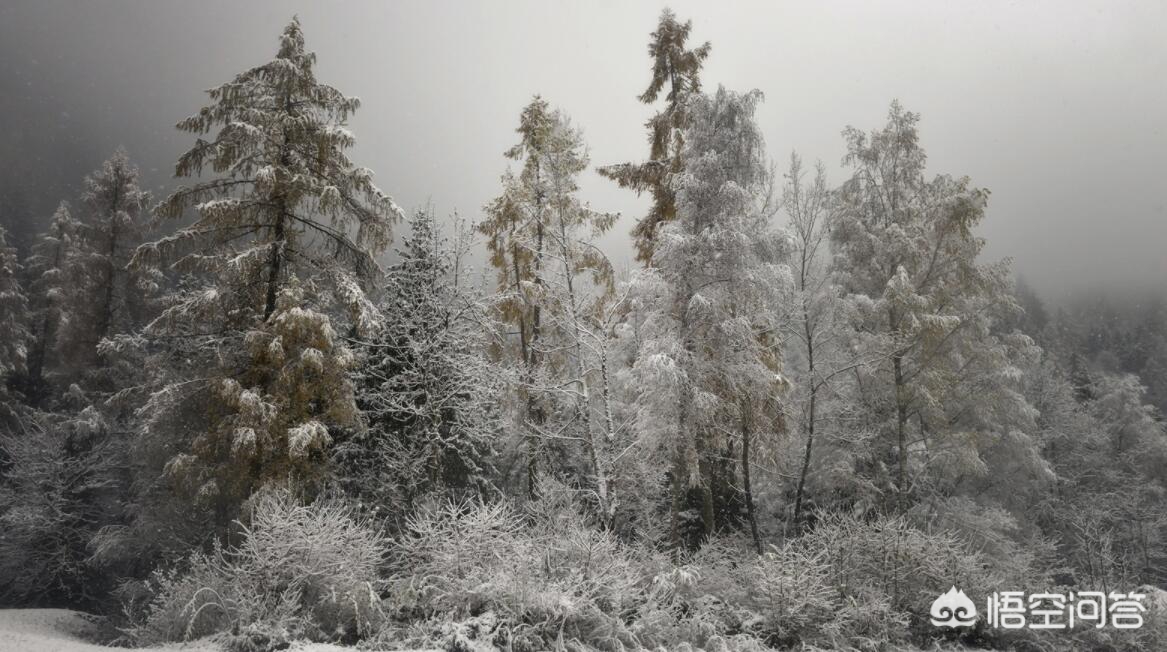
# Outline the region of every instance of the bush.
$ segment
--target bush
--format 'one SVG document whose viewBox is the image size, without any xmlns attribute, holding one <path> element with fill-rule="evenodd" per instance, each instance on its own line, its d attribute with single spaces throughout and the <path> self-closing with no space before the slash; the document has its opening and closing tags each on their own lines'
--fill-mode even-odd
<svg viewBox="0 0 1167 652">
<path fill-rule="evenodd" d="M 746 539 L 715 538 L 687 558 L 671 561 L 665 553 L 627 545 L 592 529 L 563 489 L 542 491 L 543 499 L 522 509 L 504 503 L 461 502 L 423 508 L 409 521 L 406 533 L 393 548 L 387 604 L 399 627 L 384 628 L 376 644 L 393 648 L 436 647 L 447 650 L 753 650 L 776 649 L 841 650 L 914 649 L 913 644 L 933 647 L 939 632 L 929 623 L 931 602 L 953 583 L 977 597 L 999 589 L 1033 589 L 1010 565 L 1000 570 L 954 531 L 921 529 L 905 517 L 864 518 L 844 515 L 824 516 L 814 530 L 757 556 Z M 979 642 L 1005 646 L 1034 638 L 1017 635 L 990 639 L 979 627 L 973 632 L 939 633 L 941 637 L 979 637 Z"/>
<path fill-rule="evenodd" d="M 608 534 L 590 529 L 571 509 L 521 512 L 508 504 L 465 501 L 421 508 L 407 523 L 406 532 L 394 547 L 389 603 L 399 618 L 423 621 L 408 637 L 410 645 L 439 645 L 446 649 L 472 649 L 468 641 L 477 641 L 475 649 L 490 649 L 490 645 L 513 649 L 544 649 L 554 641 L 568 641 L 612 650 L 633 645 L 622 619 L 632 613 L 643 587 L 642 572 L 628 549 Z"/>
<path fill-rule="evenodd" d="M 970 595 L 982 596 L 1009 585 L 1009 580 L 1000 578 L 984 555 L 968 546 L 956 533 L 946 530 L 931 530 L 915 527 L 904 516 L 867 518 L 836 514 L 826 517 L 798 543 L 807 549 L 820 552 L 829 569 L 829 581 L 845 604 L 865 606 L 854 610 L 850 636 L 858 641 L 901 640 L 911 635 L 921 640 L 936 633 L 929 621 L 930 606 L 939 594 L 954 584 Z"/>
<path fill-rule="evenodd" d="M 383 622 L 378 593 L 377 571 L 386 553 L 380 536 L 343 503 L 327 499 L 305 506 L 285 490 L 265 490 L 250 500 L 250 525 L 242 525 L 239 544 L 225 548 L 217 544 L 211 552 L 192 554 L 182 569 L 157 570 L 144 585 L 122 587 L 132 625 L 126 631 L 132 642 L 144 645 L 193 639 L 224 632 L 231 648 L 241 650 L 278 649 L 293 640 L 351 642 L 373 633 Z"/>
<path fill-rule="evenodd" d="M 90 562 L 90 546 L 100 524 L 115 519 L 119 486 L 116 480 L 123 459 L 120 450 L 111 442 L 105 420 L 95 408 L 88 407 L 74 415 L 59 418 L 43 414 L 31 419 L 22 433 L 0 433 L 0 604 L 95 608 L 108 588 L 107 576 Z"/>
</svg>

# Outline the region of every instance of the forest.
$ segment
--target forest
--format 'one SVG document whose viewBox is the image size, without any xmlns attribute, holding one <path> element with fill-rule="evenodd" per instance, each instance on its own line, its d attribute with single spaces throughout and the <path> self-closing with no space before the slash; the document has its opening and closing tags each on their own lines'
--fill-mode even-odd
<svg viewBox="0 0 1167 652">
<path fill-rule="evenodd" d="M 1050 305 L 1004 262 L 985 261 L 979 227 L 992 208 L 991 193 L 966 176 L 929 169 L 920 115 L 892 100 L 882 123 L 842 131 L 845 179 L 831 181 L 824 165 L 768 152 L 755 116 L 761 91 L 724 88 L 701 74 L 715 48 L 691 38 L 692 24 L 666 9 L 647 34 L 643 104 L 650 111 L 641 160 L 592 162 L 583 132 L 554 100 L 534 94 L 518 115 L 495 197 L 470 216 L 401 207 L 351 152 L 358 136 L 347 127 L 362 102 L 317 78 L 310 26 L 293 18 L 273 44 L 274 57 L 207 91 L 205 105 L 177 123 L 190 148 L 174 155 L 175 187 L 164 197 L 145 191 L 131 155 L 118 150 L 49 216 L 5 216 L 48 226 L 25 243 L 0 228 L 0 605 L 6 609 L 65 608 L 92 614 L 101 644 L 146 648 L 203 639 L 232 652 L 261 652 L 322 643 L 368 650 L 529 651 L 734 650 L 1164 650 L 1167 635 L 1167 293 L 1129 299 L 1087 293 Z M 582 196 L 580 176 L 593 169 L 620 188 L 651 200 L 631 233 L 637 265 L 622 270 L 597 243 L 618 221 Z M 1101 593 L 1111 606 L 1061 628 L 1003 627 L 990 607 L 1002 591 L 1035 596 L 1029 622 L 1049 595 Z M 935 624 L 937 599 L 952 587 L 969 596 L 976 618 L 958 626 Z"/>
</svg>

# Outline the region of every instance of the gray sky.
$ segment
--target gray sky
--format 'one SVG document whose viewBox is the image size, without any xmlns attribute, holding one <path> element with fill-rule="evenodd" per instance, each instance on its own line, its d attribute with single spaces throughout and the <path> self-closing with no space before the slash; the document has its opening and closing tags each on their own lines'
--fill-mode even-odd
<svg viewBox="0 0 1167 652">
<path fill-rule="evenodd" d="M 431 201 L 441 213 L 457 209 L 471 219 L 496 192 L 520 109 L 536 92 L 567 112 L 585 133 L 594 165 L 642 159 L 647 147 L 643 123 L 654 110 L 635 101 L 649 79 L 646 42 L 664 3 L 652 2 L 175 2 L 151 0 L 3 0 L 0 15 L 0 187 L 22 186 L 37 211 L 49 211 L 119 144 L 125 145 L 155 190 L 170 184 L 171 165 L 193 140 L 172 125 L 204 104 L 203 90 L 275 55 L 277 35 L 293 13 L 300 14 L 309 47 L 318 53 L 318 77 L 364 102 L 350 126 L 359 140 L 353 159 L 375 170 L 377 183 L 408 208 Z M 772 157 L 782 165 L 795 148 L 808 160 L 823 159 L 835 183 L 842 179 L 843 126 L 880 127 L 893 97 L 922 115 L 921 132 L 931 171 L 965 175 L 993 192 L 982 235 L 989 240 L 987 258 L 1014 257 L 1014 266 L 1045 294 L 1078 287 L 1167 284 L 1167 202 L 1162 193 L 1167 111 L 1167 2 L 812 2 L 783 0 L 753 3 L 669 2 L 680 17 L 693 19 L 695 39 L 714 44 L 703 78 L 708 88 L 761 89 L 768 98 L 758 114 Z M 605 245 L 617 262 L 630 260 L 627 231 L 647 203 L 590 172 L 582 193 L 596 208 L 624 213 Z"/>
</svg>

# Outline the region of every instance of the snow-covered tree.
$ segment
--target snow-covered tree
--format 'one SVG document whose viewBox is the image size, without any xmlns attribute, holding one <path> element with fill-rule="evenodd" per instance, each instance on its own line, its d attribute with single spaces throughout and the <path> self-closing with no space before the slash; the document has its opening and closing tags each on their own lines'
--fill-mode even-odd
<svg viewBox="0 0 1167 652">
<path fill-rule="evenodd" d="M 9 375 L 24 370 L 28 351 L 29 331 L 28 301 L 20 281 L 23 272 L 15 249 L 7 245 L 7 233 L 0 227 L 0 335 L 0 379 L 7 379 Z"/>
<path fill-rule="evenodd" d="M 671 482 L 670 544 L 695 544 L 734 518 L 735 504 L 744 505 L 753 526 L 749 471 L 756 438 L 781 428 L 778 398 L 786 383 L 781 371 L 777 316 L 779 301 L 790 286 L 789 269 L 778 263 L 782 238 L 770 228 L 770 177 L 762 137 L 753 116 L 761 95 L 757 90 L 743 95 L 719 89 L 715 95 L 694 95 L 688 108 L 693 122 L 685 137 L 685 170 L 673 179 L 677 200 L 677 217 L 660 227 L 651 267 L 633 278 L 631 321 L 641 345 L 631 372 L 638 381 L 636 429 L 668 468 Z M 740 464 L 742 494 L 738 494 L 734 464 Z"/>
<path fill-rule="evenodd" d="M 199 213 L 196 222 L 148 249 L 172 248 L 182 242 L 212 247 L 211 260 L 190 260 L 206 268 L 228 263 L 241 274 L 260 276 L 258 315 L 239 315 L 245 320 L 269 318 L 275 311 L 278 295 L 292 273 L 306 277 L 346 270 L 363 283 L 373 279 L 378 271 L 374 256 L 389 246 L 392 224 L 401 218 L 401 209 L 373 183 L 371 170 L 353 165 L 345 152 L 356 143 L 353 134 L 344 126 L 361 102 L 315 79 L 315 54 L 307 51 L 298 19 L 293 19 L 283 32 L 276 59 L 237 75 L 232 81 L 207 91 L 213 103 L 176 125 L 181 130 L 199 134 L 195 146 L 179 159 L 175 171 L 180 178 L 203 173 L 204 167 L 219 175 L 216 179 L 180 188 L 159 205 L 157 212 L 165 218 L 180 218 L 192 206 Z M 220 127 L 212 140 L 200 137 Z"/>
<path fill-rule="evenodd" d="M 1025 432 L 1032 428 L 1033 410 L 1018 391 L 1022 356 L 1035 350 L 1029 338 L 1019 334 L 995 334 L 993 326 L 998 317 L 1016 310 L 1005 264 L 982 265 L 976 260 L 985 242 L 972 233 L 983 217 L 989 191 L 972 187 L 969 179 L 939 175 L 930 180 L 924 176 L 926 156 L 918 141 L 917 116 L 892 103 L 887 126 L 868 135 L 852 127 L 844 131 L 849 149 L 845 161 L 854 171 L 840 190 L 840 207 L 831 232 L 834 271 L 838 281 L 856 303 L 859 343 L 865 355 L 879 360 L 864 367 L 860 382 L 871 429 L 881 432 L 881 443 L 867 472 L 902 510 L 916 492 L 951 491 L 953 482 L 986 475 L 985 455 L 995 447 L 1006 446 L 1014 459 L 1033 460 L 1034 447 Z"/>
<path fill-rule="evenodd" d="M 359 404 L 368 426 L 337 449 L 344 483 L 386 517 L 403 515 L 421 497 L 436 492 L 492 494 L 494 445 L 499 432 L 500 378 L 487 361 L 483 309 L 469 293 L 453 262 L 465 252 L 452 250 L 429 211 L 417 211 L 410 221 L 410 232 L 398 250 L 400 261 L 387 271 L 386 286 L 379 308 L 382 318 L 376 331 L 358 346 L 359 363 L 352 372 Z"/>
<path fill-rule="evenodd" d="M 690 125 L 689 98 L 701 92 L 700 70 L 711 49 L 709 42 L 692 49 L 685 47 L 692 28 L 691 21 L 679 22 L 673 12 L 667 8 L 662 11 L 657 28 L 650 36 L 648 52 L 653 61 L 652 77 L 649 85 L 638 99 L 645 104 L 655 103 L 667 86 L 665 97 L 666 106 L 648 121 L 650 150 L 648 160 L 642 163 L 628 163 L 606 166 L 598 169 L 601 174 L 638 193 L 650 192 L 653 202 L 648 214 L 637 222 L 632 232 L 637 250 L 637 259 L 646 264 L 651 263 L 657 228 L 661 223 L 674 219 L 677 213 L 675 190 L 671 177 L 683 171 L 684 130 Z"/>
<path fill-rule="evenodd" d="M 29 391 L 38 395 L 43 393 L 44 378 L 47 366 L 52 366 L 59 330 L 73 320 L 80 301 L 86 298 L 77 291 L 82 279 L 77 278 L 80 266 L 82 224 L 73 217 L 67 202 L 61 202 L 54 214 L 48 231 L 40 235 L 25 263 L 31 297 L 32 317 L 30 327 L 32 338 L 27 371 Z"/>
<path fill-rule="evenodd" d="M 53 370 L 61 390 L 76 381 L 88 389 L 110 394 L 135 383 L 140 373 L 127 360 L 103 350 L 110 338 L 125 336 L 138 330 L 150 318 L 153 308 L 152 299 L 160 282 L 155 270 L 129 269 L 127 265 L 146 232 L 150 195 L 137 186 L 138 170 L 131 165 L 125 152 L 119 149 L 101 168 L 85 178 L 80 208 L 74 216 L 69 209 L 59 209 L 49 232 L 43 236 L 30 261 L 38 288 L 36 300 L 40 322 L 33 325 L 37 332 L 34 382 L 41 377 L 46 358 L 52 354 L 61 361 Z"/>
<path fill-rule="evenodd" d="M 619 500 L 612 482 L 619 444 L 613 413 L 610 370 L 607 347 L 610 330 L 623 305 L 614 297 L 613 272 L 609 261 L 591 240 L 612 226 L 618 215 L 594 211 L 578 198 L 578 176 L 589 166 L 582 135 L 562 114 L 556 114 L 541 154 L 548 192 L 547 267 L 545 278 L 546 359 L 557 360 L 543 391 L 553 396 L 565 421 L 557 436 L 579 438 L 586 459 L 579 474 L 592 498 L 601 523 L 611 525 Z"/>
<path fill-rule="evenodd" d="M 372 183 L 370 170 L 354 166 L 345 152 L 355 141 L 343 123 L 359 107 L 359 101 L 315 80 L 315 55 L 306 51 L 299 22 L 295 19 L 284 29 L 276 58 L 208 91 L 213 103 L 178 124 L 180 129 L 201 135 L 175 166 L 178 177 L 196 175 L 209 168 L 217 177 L 178 189 L 157 207 L 159 216 L 177 219 L 194 207 L 197 218 L 171 236 L 139 248 L 134 265 L 174 261 L 173 267 L 184 275 L 159 317 L 146 326 L 145 335 L 156 352 L 151 396 L 139 412 L 143 419 L 137 449 L 145 464 L 181 497 L 192 497 L 215 524 L 224 525 L 237 515 L 241 501 L 262 484 L 289 483 L 295 491 L 310 493 L 325 476 L 334 429 L 358 427 L 360 419 L 348 374 L 355 358 L 338 332 L 359 334 L 371 325 L 372 307 L 364 292 L 380 274 L 374 257 L 386 247 L 401 209 Z M 205 539 L 213 533 L 204 529 L 193 533 Z"/>
<path fill-rule="evenodd" d="M 851 469 L 843 462 L 852 448 L 848 439 L 860 434 L 853 431 L 847 413 L 852 398 L 849 376 L 862 362 L 850 345 L 849 303 L 838 286 L 832 282 L 829 267 L 829 234 L 837 203 L 835 191 L 828 186 L 825 170 L 821 163 L 816 166 L 813 178 L 808 181 L 799 156 L 793 153 L 782 193 L 782 205 L 788 217 L 788 231 L 791 242 L 790 258 L 794 285 L 793 300 L 786 306 L 789 313 L 783 321 L 788 337 L 789 353 L 795 362 L 789 365 L 795 388 L 789 401 L 798 436 L 791 441 L 800 447 L 792 456 L 798 459 L 792 509 L 789 514 L 794 523 L 800 523 L 807 494 L 815 489 L 839 493 Z M 815 482 L 820 459 L 832 461 L 823 471 L 820 484 Z"/>
<path fill-rule="evenodd" d="M 0 450 L 7 463 L 0 475 L 0 601 L 33 604 L 65 604 L 94 609 L 110 588 L 101 569 L 89 563 L 90 543 L 99 529 L 116 521 L 121 512 L 117 498 L 121 457 L 117 441 L 110 437 L 110 426 L 97 408 L 89 405 L 76 412 L 72 403 L 62 415 L 40 412 L 26 420 L 25 427 L 0 434 Z M 86 403 L 75 384 L 72 397 L 66 397 L 65 404 L 77 399 Z"/>
<path fill-rule="evenodd" d="M 132 254 L 141 243 L 146 230 L 151 195 L 138 187 L 138 169 L 131 165 L 125 151 L 119 149 L 102 166 L 101 170 L 85 178 L 81 201 L 83 209 L 80 219 L 91 258 L 86 264 L 86 275 L 95 279 L 92 315 L 92 338 L 97 342 L 114 333 L 130 332 L 142 324 L 148 316 L 143 284 L 148 282 L 128 267 Z"/>
<path fill-rule="evenodd" d="M 603 289 L 611 286 L 611 270 L 606 258 L 580 242 L 580 233 L 601 234 L 612 226 L 616 216 L 590 210 L 576 198 L 577 177 L 588 165 L 581 137 L 561 112 L 552 110 L 546 101 L 537 96 L 522 112 L 518 130 L 522 140 L 505 154 L 523 165 L 518 177 L 508 171 L 503 177 L 503 193 L 485 207 L 486 219 L 477 228 L 488 237 L 488 249 L 498 276 L 498 308 L 501 321 L 518 329 L 516 354 L 521 368 L 519 383 L 520 421 L 526 445 L 528 495 L 535 496 L 541 448 L 564 423 L 559 420 L 549 423 L 552 416 L 563 416 L 553 390 L 562 386 L 565 366 L 581 371 L 570 361 L 575 354 L 563 338 L 575 338 L 570 311 L 581 308 L 585 290 L 576 288 L 577 277 L 591 273 L 590 283 Z M 569 414 L 576 414 L 575 407 L 568 407 Z"/>
</svg>

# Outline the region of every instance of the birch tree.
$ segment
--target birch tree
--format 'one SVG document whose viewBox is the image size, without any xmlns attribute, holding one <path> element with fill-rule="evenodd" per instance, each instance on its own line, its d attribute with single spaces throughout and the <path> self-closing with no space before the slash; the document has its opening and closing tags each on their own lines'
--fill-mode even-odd
<svg viewBox="0 0 1167 652">
<path fill-rule="evenodd" d="M 715 95 L 695 95 L 689 107 L 693 120 L 685 145 L 686 169 L 674 179 L 678 204 L 677 219 L 662 226 L 651 267 L 634 277 L 632 318 L 641 345 L 632 371 L 640 382 L 636 428 L 668 463 L 670 490 L 670 542 L 673 547 L 697 545 L 731 514 L 734 491 L 733 467 L 724 462 L 728 459 L 740 463 L 747 513 L 753 513 L 749 484 L 751 433 L 781 428 L 772 415 L 768 423 L 758 417 L 778 414 L 777 395 L 784 387 L 775 318 L 781 293 L 789 289 L 789 270 L 777 262 L 779 237 L 770 230 L 767 201 L 770 178 L 761 135 L 753 118 L 761 93 L 736 94 L 720 88 Z"/>
<path fill-rule="evenodd" d="M 548 249 L 547 309 L 546 315 L 550 336 L 547 355 L 553 355 L 553 347 L 560 348 L 558 372 L 549 378 L 547 391 L 556 395 L 567 422 L 561 433 L 579 439 L 586 458 L 584 483 L 593 498 L 600 521 L 606 528 L 612 525 L 619 502 L 613 484 L 619 435 L 613 416 L 611 381 L 607 344 L 611 326 L 622 302 L 614 296 L 613 270 L 607 258 L 592 242 L 593 238 L 611 228 L 618 216 L 593 210 L 578 198 L 578 176 L 589 166 L 582 135 L 562 114 L 556 114 L 542 156 L 547 179 L 549 220 Z"/>
<path fill-rule="evenodd" d="M 1032 427 L 1032 409 L 1019 392 L 1018 358 L 1033 348 L 1031 339 L 1017 334 L 998 335 L 992 330 L 997 316 L 1017 310 L 1009 289 L 1006 265 L 979 265 L 977 258 L 985 242 L 972 233 L 984 215 L 989 191 L 973 187 L 969 179 L 940 175 L 928 180 L 924 172 L 926 156 L 918 141 L 917 116 L 892 103 L 886 128 L 867 134 L 850 127 L 844 133 L 849 147 L 845 162 L 854 172 L 841 188 L 839 213 L 831 233 L 834 270 L 840 283 L 856 303 L 863 350 L 879 357 L 878 363 L 865 367 L 864 398 L 885 443 L 871 470 L 901 509 L 906 509 L 915 490 L 950 490 L 952 481 L 985 474 L 984 453 L 999 443 L 1011 443 L 1030 456 L 1033 448 L 1024 432 Z"/>
<path fill-rule="evenodd" d="M 837 210 L 837 193 L 828 186 L 825 169 L 820 162 L 808 182 L 800 157 L 795 153 L 791 157 L 782 194 L 782 204 L 788 217 L 788 229 L 792 244 L 790 256 L 794 285 L 793 300 L 788 306 L 790 314 L 783 319 L 795 365 L 796 390 L 789 401 L 801 436 L 791 518 L 794 523 L 801 523 L 809 481 L 814 475 L 813 463 L 819 458 L 830 457 L 835 460 L 832 470 L 842 468 L 837 462 L 849 454 L 849 446 L 845 440 L 858 434 L 846 413 L 848 404 L 854 397 L 850 392 L 849 382 L 852 374 L 862 365 L 862 358 L 851 346 L 850 305 L 830 275 L 829 233 Z M 838 488 L 847 480 L 830 472 L 828 482 Z M 822 452 L 823 443 L 829 445 L 828 452 Z"/>
</svg>

